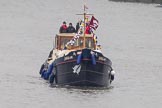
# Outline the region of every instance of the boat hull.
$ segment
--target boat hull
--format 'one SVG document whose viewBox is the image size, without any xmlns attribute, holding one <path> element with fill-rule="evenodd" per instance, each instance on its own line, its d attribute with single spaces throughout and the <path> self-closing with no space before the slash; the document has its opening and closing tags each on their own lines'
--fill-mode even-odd
<svg viewBox="0 0 162 108">
<path fill-rule="evenodd" d="M 55 68 L 52 69 L 54 69 L 55 79 L 55 84 L 60 85 L 79 86 L 84 86 L 101 87 L 108 87 L 110 84 L 111 77 L 110 73 L 112 69 L 111 66 L 112 64 L 110 60 L 102 55 L 101 53 L 93 51 L 89 49 L 83 49 L 82 51 L 74 51 L 63 57 L 61 57 L 55 60 L 54 65 Z M 80 53 L 81 52 L 81 55 Z"/>
</svg>

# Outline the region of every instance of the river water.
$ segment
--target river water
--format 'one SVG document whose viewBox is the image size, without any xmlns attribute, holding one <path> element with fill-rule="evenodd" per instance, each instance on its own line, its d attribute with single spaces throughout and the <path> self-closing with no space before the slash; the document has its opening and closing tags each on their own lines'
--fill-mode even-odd
<svg viewBox="0 0 162 108">
<path fill-rule="evenodd" d="M 40 78 L 39 73 L 40 66 L 44 62 L 53 46 L 53 39 L 63 21 L 72 22 L 74 25 L 80 17 L 75 15 L 82 12 L 81 7 L 82 9 L 84 1 L 78 0 L 56 0 L 58 1 L 50 0 L 0 0 L 0 68 L 0 108 L 84 108 L 152 108 L 161 108 L 162 104 L 162 27 L 162 8 L 156 4 L 127 3 L 119 2 L 111 2 L 107 0 L 87 0 L 88 10 L 89 13 L 93 13 L 100 23 L 98 30 L 96 32 L 99 41 L 102 46 L 102 50 L 105 55 L 112 60 L 114 69 L 116 72 L 115 80 L 112 84 L 110 89 L 99 89 L 59 88 L 50 87 L 48 83 Z"/>
</svg>

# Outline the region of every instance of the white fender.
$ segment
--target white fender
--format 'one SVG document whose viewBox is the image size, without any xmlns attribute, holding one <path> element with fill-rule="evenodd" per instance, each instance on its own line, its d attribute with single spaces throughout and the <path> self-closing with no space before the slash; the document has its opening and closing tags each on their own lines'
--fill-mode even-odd
<svg viewBox="0 0 162 108">
<path fill-rule="evenodd" d="M 111 75 L 115 75 L 115 71 L 113 69 L 111 72 Z"/>
</svg>

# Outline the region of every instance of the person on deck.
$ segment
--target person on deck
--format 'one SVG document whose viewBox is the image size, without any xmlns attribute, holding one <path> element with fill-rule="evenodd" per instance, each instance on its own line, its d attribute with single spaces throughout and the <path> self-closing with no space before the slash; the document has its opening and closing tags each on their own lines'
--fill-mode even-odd
<svg viewBox="0 0 162 108">
<path fill-rule="evenodd" d="M 82 20 L 79 20 L 76 25 L 76 32 L 77 34 L 80 28 L 81 23 L 82 25 Z"/>
<path fill-rule="evenodd" d="M 73 23 L 69 23 L 69 25 L 67 29 L 67 33 L 75 33 L 75 29 L 72 24 Z"/>
<path fill-rule="evenodd" d="M 86 26 L 85 34 L 91 34 L 90 26 Z"/>
<path fill-rule="evenodd" d="M 62 26 L 60 28 L 59 32 L 62 33 L 67 33 L 67 26 L 65 21 L 64 21 Z"/>
<path fill-rule="evenodd" d="M 80 23 L 79 21 L 76 25 L 76 32 L 77 34 L 80 27 Z"/>
</svg>

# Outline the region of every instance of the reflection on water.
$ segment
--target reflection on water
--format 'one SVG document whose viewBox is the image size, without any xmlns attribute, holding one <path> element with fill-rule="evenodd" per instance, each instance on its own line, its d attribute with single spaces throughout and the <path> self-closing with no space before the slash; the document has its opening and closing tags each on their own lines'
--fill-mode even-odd
<svg viewBox="0 0 162 108">
<path fill-rule="evenodd" d="M 68 92 L 71 93 L 77 93 L 90 94 L 94 94 L 94 95 L 98 93 L 101 93 L 108 92 L 115 87 L 112 86 L 108 87 L 79 87 L 65 86 L 60 86 L 50 85 L 51 88 L 64 89 Z"/>
</svg>

